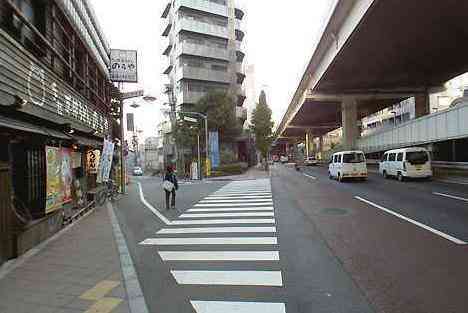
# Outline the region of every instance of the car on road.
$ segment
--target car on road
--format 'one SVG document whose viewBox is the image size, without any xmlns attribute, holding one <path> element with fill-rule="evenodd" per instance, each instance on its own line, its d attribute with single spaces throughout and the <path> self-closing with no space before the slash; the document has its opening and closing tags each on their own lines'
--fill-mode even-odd
<svg viewBox="0 0 468 313">
<path fill-rule="evenodd" d="M 133 170 L 133 175 L 136 176 L 143 176 L 143 169 L 142 171 L 141 167 L 134 167 Z"/>
<path fill-rule="evenodd" d="M 309 156 L 304 159 L 304 165 L 309 166 L 314 166 L 318 165 L 318 163 L 317 159 L 313 156 Z"/>
<path fill-rule="evenodd" d="M 329 178 L 331 179 L 335 178 L 342 183 L 346 179 L 350 179 L 354 178 L 362 180 L 366 180 L 368 176 L 365 154 L 361 151 L 341 151 L 333 154 L 330 160 L 329 165 Z"/>
<path fill-rule="evenodd" d="M 283 163 L 283 164 L 288 162 L 289 160 L 289 158 L 287 156 L 283 155 L 280 157 L 280 162 Z"/>
<path fill-rule="evenodd" d="M 429 179 L 433 176 L 430 154 L 427 149 L 420 147 L 411 147 L 400 149 L 392 150 L 385 152 L 379 164 L 379 172 L 382 174 L 384 178 L 395 177 L 400 181 L 403 181 L 408 178 L 424 178 Z"/>
</svg>

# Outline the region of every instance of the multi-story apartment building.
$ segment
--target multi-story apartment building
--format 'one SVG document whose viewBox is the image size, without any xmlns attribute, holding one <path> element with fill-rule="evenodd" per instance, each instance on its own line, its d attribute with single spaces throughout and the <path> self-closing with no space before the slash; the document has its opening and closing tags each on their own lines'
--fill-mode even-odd
<svg viewBox="0 0 468 313">
<path fill-rule="evenodd" d="M 242 22 L 244 15 L 244 10 L 233 0 L 168 0 L 162 13 L 163 27 L 163 56 L 164 60 L 163 73 L 168 75 L 169 81 L 172 88 L 177 106 L 182 108 L 188 109 L 209 91 L 221 91 L 228 92 L 236 101 L 237 107 L 232 109 L 236 111 L 236 116 L 243 123 L 247 117 L 247 111 L 242 107 L 245 99 L 245 92 L 243 85 L 245 77 L 243 43 L 245 33 Z"/>
</svg>

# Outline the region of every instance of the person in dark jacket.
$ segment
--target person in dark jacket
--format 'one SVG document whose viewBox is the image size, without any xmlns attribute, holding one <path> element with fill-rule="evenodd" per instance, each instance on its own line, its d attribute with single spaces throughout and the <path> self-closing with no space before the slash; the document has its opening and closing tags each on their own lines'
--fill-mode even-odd
<svg viewBox="0 0 468 313">
<path fill-rule="evenodd" d="M 178 190 L 178 182 L 175 174 L 174 173 L 172 166 L 168 166 L 165 174 L 164 181 L 168 181 L 174 184 L 174 189 L 173 187 L 172 191 L 165 190 L 166 205 L 166 209 L 169 210 L 169 208 L 175 209 L 175 204 L 176 190 Z M 171 207 L 169 206 L 170 202 L 169 204 L 170 197 L 172 195 Z"/>
</svg>

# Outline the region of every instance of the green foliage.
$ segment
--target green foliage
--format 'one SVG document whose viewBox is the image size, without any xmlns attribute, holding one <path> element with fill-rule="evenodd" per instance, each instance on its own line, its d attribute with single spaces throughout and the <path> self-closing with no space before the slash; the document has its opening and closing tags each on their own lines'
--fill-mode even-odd
<svg viewBox="0 0 468 313">
<path fill-rule="evenodd" d="M 261 152 L 262 158 L 266 158 L 271 145 L 273 141 L 273 131 L 272 131 L 274 124 L 271 117 L 272 116 L 272 112 L 268 105 L 266 101 L 266 95 L 263 90 L 260 95 L 259 100 L 252 114 L 252 124 L 251 128 L 255 135 L 257 149 Z"/>
<path fill-rule="evenodd" d="M 218 177 L 220 176 L 235 175 L 239 175 L 243 173 L 244 169 L 241 164 L 237 163 L 233 164 L 230 164 L 222 165 L 214 171 L 212 171 L 212 176 Z"/>
<path fill-rule="evenodd" d="M 194 147 L 197 143 L 198 125 L 182 120 L 177 120 L 177 126 L 175 132 L 175 138 L 176 142 L 179 147 L 190 148 Z"/>
<path fill-rule="evenodd" d="M 208 114 L 208 126 L 210 130 L 217 130 L 221 139 L 235 138 L 240 133 L 240 129 L 235 117 L 235 103 L 232 97 L 226 93 L 222 92 L 210 92 L 198 101 L 199 102 L 195 105 L 194 110 L 201 113 Z"/>
</svg>

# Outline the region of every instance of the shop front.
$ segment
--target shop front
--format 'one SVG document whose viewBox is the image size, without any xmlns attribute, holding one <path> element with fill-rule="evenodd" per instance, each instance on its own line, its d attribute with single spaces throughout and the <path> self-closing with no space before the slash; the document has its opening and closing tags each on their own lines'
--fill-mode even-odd
<svg viewBox="0 0 468 313">
<path fill-rule="evenodd" d="M 90 158 L 90 154 L 98 155 L 105 138 L 112 138 L 110 109 L 109 84 L 105 79 L 101 79 L 96 68 L 92 78 L 83 82 L 82 89 L 74 83 L 81 77 L 74 78 L 70 71 L 71 82 L 56 70 L 58 61 L 53 68 L 47 62 L 53 57 L 45 51 L 42 57 L 22 47 L 20 43 L 7 32 L 0 28 L 0 237 L 0 264 L 6 260 L 21 254 L 51 236 L 63 227 L 63 221 L 86 204 L 86 192 L 96 186 L 96 174 L 94 170 L 100 160 Z"/>
</svg>

